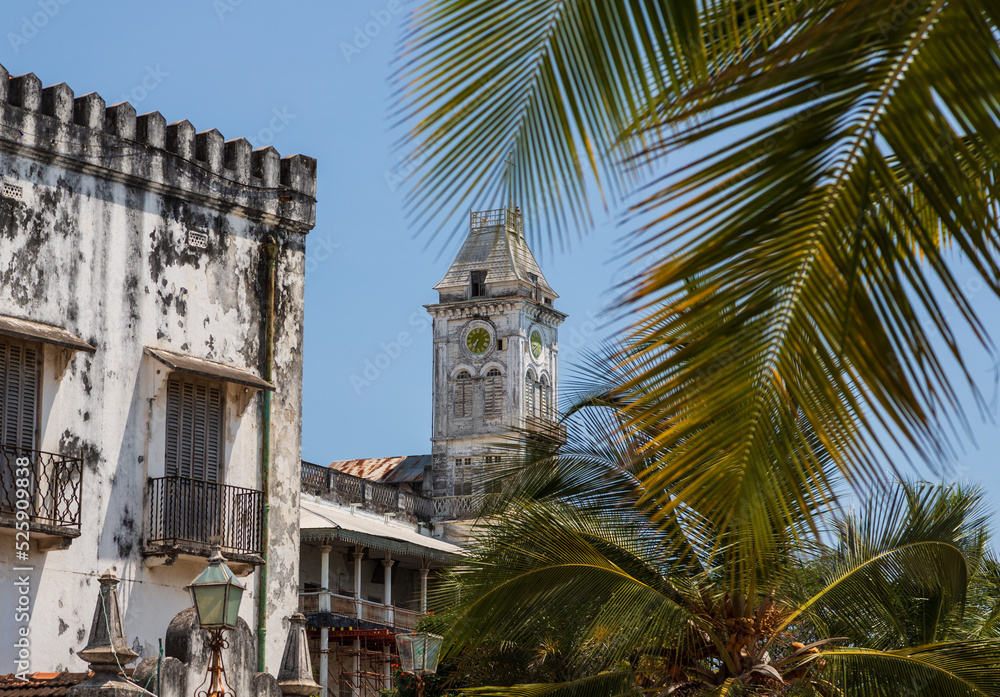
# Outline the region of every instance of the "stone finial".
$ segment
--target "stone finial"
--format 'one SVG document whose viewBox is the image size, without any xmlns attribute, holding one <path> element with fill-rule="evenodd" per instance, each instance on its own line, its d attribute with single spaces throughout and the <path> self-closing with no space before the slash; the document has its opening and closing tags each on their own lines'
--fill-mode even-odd
<svg viewBox="0 0 1000 697">
<path fill-rule="evenodd" d="M 129 646 L 125 635 L 123 619 L 121 613 L 117 588 L 119 580 L 109 568 L 100 578 L 100 590 L 87 646 L 78 655 L 92 665 L 97 664 L 111 664 L 117 673 L 119 664 L 123 665 L 133 662 L 138 656 Z"/>
<path fill-rule="evenodd" d="M 139 657 L 129 647 L 125 634 L 117 590 L 119 579 L 109 569 L 100 578 L 100 589 L 87 647 L 76 654 L 89 663 L 93 675 L 82 683 L 67 690 L 68 697 L 89 697 L 95 695 L 106 697 L 131 697 L 144 694 L 144 690 L 120 675 L 121 668 Z"/>
<path fill-rule="evenodd" d="M 306 635 L 306 617 L 300 613 L 294 613 L 290 619 L 290 625 L 285 647 L 277 678 L 282 694 L 286 696 L 296 696 L 305 697 L 318 694 L 322 688 L 312 679 L 312 670 Z"/>
</svg>

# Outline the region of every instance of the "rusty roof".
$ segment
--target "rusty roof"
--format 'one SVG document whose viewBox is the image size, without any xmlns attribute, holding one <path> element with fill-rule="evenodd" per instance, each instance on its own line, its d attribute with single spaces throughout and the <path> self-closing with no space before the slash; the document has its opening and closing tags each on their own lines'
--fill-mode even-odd
<svg viewBox="0 0 1000 697">
<path fill-rule="evenodd" d="M 344 473 L 381 483 L 406 483 L 423 481 L 424 467 L 431 465 L 431 455 L 402 456 L 383 458 L 371 458 L 337 461 L 331 463 L 329 467 Z"/>
<path fill-rule="evenodd" d="M 67 689 L 85 680 L 89 673 L 73 673 L 64 671 L 60 673 L 48 672 L 50 673 L 36 672 L 27 676 L 27 681 L 20 680 L 14 674 L 0 675 L 0 694 L 4 697 L 64 697 L 67 693 Z"/>
</svg>

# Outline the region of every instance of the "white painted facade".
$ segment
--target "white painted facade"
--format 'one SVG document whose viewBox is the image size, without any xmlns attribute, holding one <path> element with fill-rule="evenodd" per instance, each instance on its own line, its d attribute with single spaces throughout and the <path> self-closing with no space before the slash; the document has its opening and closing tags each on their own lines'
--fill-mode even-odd
<svg viewBox="0 0 1000 697">
<path fill-rule="evenodd" d="M 130 104 L 107 107 L 97 94 L 76 98 L 65 84 L 43 89 L 33 74 L 10 79 L 0 66 L 0 176 L 9 195 L 0 199 L 0 316 L 61 328 L 91 345 L 94 351 L 65 349 L 42 340 L 0 334 L 0 340 L 36 346 L 44 354 L 35 450 L 83 460 L 79 536 L 34 526 L 28 561 L 15 559 L 15 531 L 7 521 L 0 534 L 0 672 L 15 671 L 15 642 L 22 627 L 30 628 L 30 671 L 84 670 L 75 653 L 85 646 L 101 572 L 110 567 L 119 577 L 126 632 L 141 657 L 153 657 L 172 617 L 191 604 L 185 587 L 204 566 L 206 553 L 183 546 L 150 548 L 150 480 L 164 476 L 167 378 L 190 372 L 170 367 L 147 350 L 158 349 L 237 371 L 233 375 L 263 377 L 269 239 L 277 245 L 272 395 L 268 567 L 266 664 L 275 674 L 292 614 L 297 608 L 304 262 L 305 234 L 314 226 L 315 160 L 299 156 L 281 159 L 272 147 L 252 152 L 246 139 L 225 142 L 217 130 L 197 134 L 187 121 L 168 126 L 157 112 L 137 118 Z M 224 391 L 222 484 L 259 491 L 264 487 L 261 459 L 264 392 L 234 378 L 207 377 Z M 257 627 L 259 563 L 238 563 L 248 587 L 240 614 L 253 629 Z M 19 595 L 11 590 L 17 576 L 27 576 L 29 623 L 12 621 Z"/>
</svg>

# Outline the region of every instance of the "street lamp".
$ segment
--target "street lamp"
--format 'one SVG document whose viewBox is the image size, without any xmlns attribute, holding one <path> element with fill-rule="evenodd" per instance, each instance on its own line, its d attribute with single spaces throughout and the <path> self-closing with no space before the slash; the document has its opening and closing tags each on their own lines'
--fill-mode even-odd
<svg viewBox="0 0 1000 697">
<path fill-rule="evenodd" d="M 223 635 L 224 630 L 236 628 L 239 607 L 245 587 L 226 564 L 220 549 L 217 545 L 208 560 L 209 564 L 189 585 L 200 627 L 209 633 L 204 642 L 211 654 L 206 682 L 211 681 L 208 690 L 196 690 L 196 697 L 235 697 L 235 693 L 226 683 L 221 651 L 230 645 Z"/>
<path fill-rule="evenodd" d="M 398 634 L 396 638 L 400 659 L 402 672 L 417 675 L 417 697 L 423 697 L 424 691 L 424 676 L 428 674 L 435 674 L 437 668 L 443 641 L 443 637 L 434 634 L 422 632 L 405 634 Z"/>
</svg>

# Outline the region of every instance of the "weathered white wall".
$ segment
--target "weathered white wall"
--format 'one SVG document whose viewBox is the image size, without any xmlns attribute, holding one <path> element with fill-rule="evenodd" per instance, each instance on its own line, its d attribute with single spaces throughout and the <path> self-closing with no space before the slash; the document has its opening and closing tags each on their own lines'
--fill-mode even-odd
<svg viewBox="0 0 1000 697">
<path fill-rule="evenodd" d="M 0 177 L 24 188 L 24 200 L 0 199 L 0 313 L 69 329 L 96 347 L 94 355 L 76 353 L 61 380 L 56 380 L 56 349 L 46 349 L 42 403 L 41 450 L 84 457 L 82 533 L 66 550 L 31 553 L 32 671 L 82 670 L 85 664 L 73 655 L 85 646 L 97 595 L 97 576 L 109 567 L 119 575 L 127 634 L 142 657 L 155 656 L 170 619 L 191 603 L 184 587 L 204 567 L 204 560 L 149 567 L 143 556 L 146 478 L 163 475 L 163 420 L 165 397 L 154 372 L 164 367 L 142 351 L 147 346 L 232 365 L 261 375 L 265 270 L 262 245 L 271 235 L 278 244 L 274 393 L 272 404 L 272 454 L 267 668 L 276 672 L 290 616 L 297 608 L 303 293 L 305 232 L 313 225 L 315 174 L 295 172 L 308 158 L 280 162 L 272 149 L 254 158 L 260 177 L 250 174 L 249 145 L 224 149 L 231 168 L 222 167 L 222 136 L 196 140 L 189 124 L 165 139 L 162 118 L 156 113 L 137 136 L 134 112 L 116 110 L 112 133 L 97 120 L 82 125 L 72 97 L 43 101 L 37 79 L 10 80 L 0 66 L 0 119 L 21 124 L 22 137 L 0 132 Z M 230 387 L 227 396 L 225 483 L 260 489 L 262 395 L 257 393 L 240 419 L 235 402 L 243 388 Z M 16 626 L 13 622 L 13 530 L 0 530 L 0 672 L 13 671 Z M 240 615 L 255 628 L 256 572 L 249 577 Z M 190 229 L 209 233 L 207 250 L 187 245 Z M 197 162 L 196 147 L 202 146 L 204 163 Z M 146 138 L 147 146 L 121 139 Z"/>
<path fill-rule="evenodd" d="M 552 386 L 553 409 L 558 391 L 558 326 L 565 316 L 529 299 L 520 297 L 497 297 L 432 305 L 427 308 L 433 318 L 434 361 L 432 446 L 435 496 L 451 496 L 454 483 L 454 458 L 479 457 L 496 449 L 497 442 L 502 443 L 513 428 L 525 428 L 525 375 L 530 365 L 537 375 L 547 375 Z M 473 391 L 473 416 L 460 418 L 454 416 L 453 402 L 454 378 L 460 370 L 468 370 L 474 378 L 483 378 L 491 367 L 498 367 L 503 374 L 505 393 L 501 418 L 483 418 L 483 386 L 480 380 L 475 381 Z M 466 327 L 472 322 L 489 323 L 496 338 L 506 340 L 506 349 L 499 350 L 497 340 L 486 354 L 475 356 L 469 352 L 463 339 Z M 537 360 L 529 351 L 529 335 L 535 327 L 543 337 L 543 351 Z"/>
</svg>

